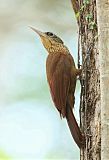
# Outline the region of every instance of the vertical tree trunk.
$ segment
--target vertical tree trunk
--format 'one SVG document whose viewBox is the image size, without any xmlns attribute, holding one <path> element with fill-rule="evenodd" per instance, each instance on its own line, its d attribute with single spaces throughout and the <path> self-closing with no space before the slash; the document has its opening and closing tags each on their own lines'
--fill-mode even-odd
<svg viewBox="0 0 109 160">
<path fill-rule="evenodd" d="M 99 41 L 99 45 L 100 61 L 100 77 L 101 95 L 101 159 L 104 160 L 109 160 L 109 0 L 97 0 L 97 11 L 98 29 Z"/>
<path fill-rule="evenodd" d="M 81 84 L 82 82 L 82 88 L 80 102 L 80 108 L 81 128 L 85 135 L 86 139 L 85 145 L 84 149 L 81 150 L 81 160 L 100 160 L 101 158 L 101 120 L 100 115 L 101 111 L 100 104 L 101 103 L 100 98 L 100 83 L 99 62 L 98 41 L 97 15 L 96 14 L 96 1 L 94 0 L 79 0 L 81 1 L 76 0 L 76 4 L 78 1 L 79 7 L 78 13 L 76 13 L 77 21 L 78 19 L 79 35 L 79 50 L 82 54 L 83 73 L 82 79 Z M 73 3 L 72 4 L 74 7 Z"/>
</svg>

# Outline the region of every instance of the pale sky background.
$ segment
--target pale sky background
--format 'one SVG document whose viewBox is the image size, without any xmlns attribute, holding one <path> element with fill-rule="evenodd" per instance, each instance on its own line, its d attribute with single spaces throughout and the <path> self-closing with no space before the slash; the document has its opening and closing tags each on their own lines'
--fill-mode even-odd
<svg viewBox="0 0 109 160">
<path fill-rule="evenodd" d="M 74 57 L 76 65 L 77 63 L 77 26 L 75 18 L 70 1 L 64 0 L 17 0 L 0 0 L 0 160 L 4 157 L 8 159 L 17 160 L 71 160 L 79 160 L 79 150 L 77 146 L 74 142 L 72 138 L 68 127 L 65 119 L 61 120 L 58 112 L 55 108 L 50 95 L 48 86 L 46 78 L 45 67 L 47 53 L 42 44 L 39 38 L 33 31 L 29 29 L 28 25 L 34 26 L 42 31 L 49 31 L 54 33 L 61 37 L 71 52 Z M 75 108 L 74 112 L 79 123 L 79 81 L 76 92 L 76 101 Z"/>
</svg>

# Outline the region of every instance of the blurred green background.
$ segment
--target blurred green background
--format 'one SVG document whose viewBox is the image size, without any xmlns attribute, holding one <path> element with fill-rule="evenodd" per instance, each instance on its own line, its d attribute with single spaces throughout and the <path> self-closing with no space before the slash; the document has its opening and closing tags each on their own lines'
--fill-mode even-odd
<svg viewBox="0 0 109 160">
<path fill-rule="evenodd" d="M 23 0 L 0 0 L 0 160 L 47 160 L 51 159 L 56 160 L 79 160 L 79 150 L 72 138 L 65 119 L 61 120 L 59 114 L 55 108 L 50 95 L 48 86 L 46 78 L 45 67 L 47 53 L 41 43 L 39 37 L 27 26 L 30 25 L 42 31 L 49 31 L 53 32 L 63 39 L 63 40 L 68 47 L 74 57 L 76 64 L 77 62 L 77 26 L 74 14 L 72 8 L 70 0 Z M 78 82 L 76 93 L 76 102 L 74 112 L 79 123 L 79 84 Z"/>
</svg>

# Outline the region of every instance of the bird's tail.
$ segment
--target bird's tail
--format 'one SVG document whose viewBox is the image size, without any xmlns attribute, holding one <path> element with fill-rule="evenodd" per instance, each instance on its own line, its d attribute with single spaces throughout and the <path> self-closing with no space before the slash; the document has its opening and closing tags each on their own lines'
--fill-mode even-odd
<svg viewBox="0 0 109 160">
<path fill-rule="evenodd" d="M 80 149 L 81 147 L 82 149 L 84 142 L 84 137 L 81 132 L 76 120 L 72 111 L 71 107 L 67 104 L 67 108 L 66 106 L 67 110 L 66 115 L 67 122 L 71 132 L 71 134 L 74 140 Z"/>
</svg>

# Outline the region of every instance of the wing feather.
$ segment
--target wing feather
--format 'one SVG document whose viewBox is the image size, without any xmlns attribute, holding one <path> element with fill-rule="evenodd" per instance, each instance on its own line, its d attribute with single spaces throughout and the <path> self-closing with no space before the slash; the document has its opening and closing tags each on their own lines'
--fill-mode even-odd
<svg viewBox="0 0 109 160">
<path fill-rule="evenodd" d="M 69 89 L 71 78 L 71 61 L 68 56 L 69 55 L 59 54 L 50 54 L 52 55 L 48 55 L 46 66 L 47 73 L 47 77 L 50 88 L 51 93 L 52 97 L 53 100 L 56 107 L 62 116 L 65 117 L 66 115 L 66 107 L 67 97 Z"/>
</svg>

